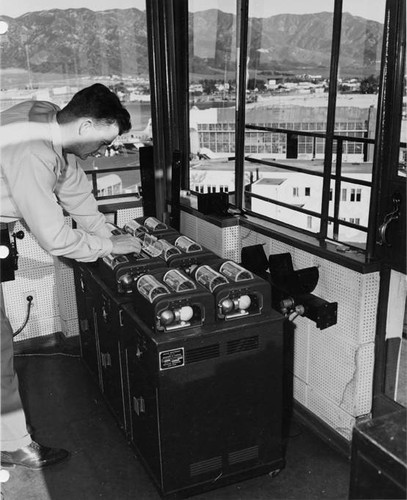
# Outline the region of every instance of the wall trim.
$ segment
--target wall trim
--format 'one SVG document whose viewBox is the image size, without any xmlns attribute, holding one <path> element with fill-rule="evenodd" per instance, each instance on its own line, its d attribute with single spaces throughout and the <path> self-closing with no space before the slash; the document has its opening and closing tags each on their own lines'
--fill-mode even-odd
<svg viewBox="0 0 407 500">
<path fill-rule="evenodd" d="M 293 403 L 293 416 L 295 420 L 303 425 L 325 442 L 330 447 L 349 460 L 351 456 L 351 441 L 346 440 L 345 438 L 336 432 L 326 423 L 301 404 L 294 400 Z"/>
<path fill-rule="evenodd" d="M 27 339 L 14 341 L 14 355 L 35 354 L 54 354 L 59 353 L 61 354 L 80 355 L 80 351 L 79 336 L 67 337 L 61 332 L 56 332 L 51 334 L 37 337 L 32 337 Z"/>
<path fill-rule="evenodd" d="M 379 261 L 366 262 L 366 258 L 364 254 L 353 250 L 345 245 L 337 244 L 328 241 L 323 243 L 319 242 L 316 237 L 307 234 L 299 233 L 293 229 L 249 215 L 240 215 L 224 217 L 218 216 L 205 215 L 201 213 L 196 209 L 189 206 L 182 205 L 181 210 L 207 222 L 219 227 L 228 227 L 237 225 L 255 231 L 268 237 L 287 244 L 310 253 L 337 264 L 360 273 L 365 274 L 379 271 L 381 266 Z"/>
</svg>

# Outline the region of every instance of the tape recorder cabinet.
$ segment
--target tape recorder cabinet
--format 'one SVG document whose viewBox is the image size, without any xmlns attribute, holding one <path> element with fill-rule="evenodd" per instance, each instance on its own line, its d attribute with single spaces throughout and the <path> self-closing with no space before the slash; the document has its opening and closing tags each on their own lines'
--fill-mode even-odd
<svg viewBox="0 0 407 500">
<path fill-rule="evenodd" d="M 189 238 L 149 218 L 132 221 L 123 228 L 112 227 L 112 231 L 128 231 L 141 240 L 142 251 L 140 256 L 109 256 L 94 266 L 78 263 L 75 270 L 78 306 L 80 321 L 82 357 L 97 380 L 108 404 L 162 496 L 184 497 L 262 474 L 279 472 L 284 466 L 282 437 L 283 317 L 271 308 L 270 284 L 233 261 L 223 259 Z M 149 222 L 160 228 L 157 232 L 147 226 Z"/>
</svg>

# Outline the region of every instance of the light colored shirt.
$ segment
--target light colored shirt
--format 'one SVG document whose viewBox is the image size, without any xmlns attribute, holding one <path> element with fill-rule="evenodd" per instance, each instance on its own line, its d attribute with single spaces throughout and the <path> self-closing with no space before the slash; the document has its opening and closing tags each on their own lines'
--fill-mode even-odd
<svg viewBox="0 0 407 500">
<path fill-rule="evenodd" d="M 99 212 L 97 203 L 91 191 L 91 185 L 82 169 L 73 155 L 65 156 L 63 152 L 59 125 L 56 120 L 57 105 L 42 101 L 28 101 L 16 105 L 0 113 L 0 222 L 11 222 L 23 218 L 43 249 L 54 255 L 67 257 L 81 261 L 93 261 L 112 252 L 111 234 L 107 226 L 105 216 Z M 74 229 L 65 224 L 64 209 L 77 222 L 77 228 Z"/>
</svg>

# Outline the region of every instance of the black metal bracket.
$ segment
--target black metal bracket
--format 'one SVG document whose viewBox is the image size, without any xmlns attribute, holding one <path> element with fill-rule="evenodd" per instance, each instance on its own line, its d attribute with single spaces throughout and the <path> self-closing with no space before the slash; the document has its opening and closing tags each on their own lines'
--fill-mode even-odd
<svg viewBox="0 0 407 500">
<path fill-rule="evenodd" d="M 242 266 L 270 282 L 272 289 L 272 307 L 292 320 L 299 315 L 306 317 L 315 322 L 317 327 L 322 330 L 337 323 L 337 302 L 329 302 L 311 293 L 318 283 L 319 273 L 318 267 L 315 266 L 298 270 L 294 270 L 290 253 L 270 255 L 267 260 L 262 244 L 242 248 Z"/>
</svg>

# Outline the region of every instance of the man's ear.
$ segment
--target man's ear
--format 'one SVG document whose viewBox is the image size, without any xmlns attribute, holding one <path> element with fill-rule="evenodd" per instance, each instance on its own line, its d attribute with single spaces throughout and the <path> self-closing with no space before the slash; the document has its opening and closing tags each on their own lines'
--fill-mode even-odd
<svg viewBox="0 0 407 500">
<path fill-rule="evenodd" d="M 80 122 L 79 127 L 79 135 L 86 136 L 93 128 L 93 124 L 92 120 L 88 118 L 85 118 Z"/>
</svg>

